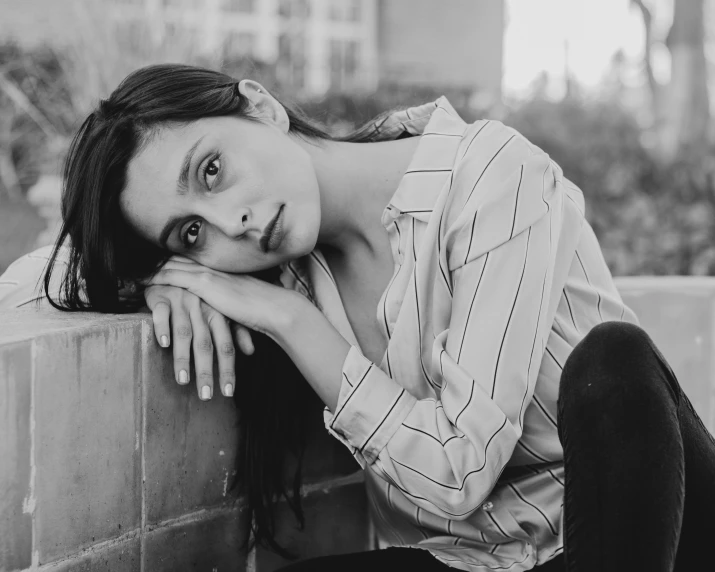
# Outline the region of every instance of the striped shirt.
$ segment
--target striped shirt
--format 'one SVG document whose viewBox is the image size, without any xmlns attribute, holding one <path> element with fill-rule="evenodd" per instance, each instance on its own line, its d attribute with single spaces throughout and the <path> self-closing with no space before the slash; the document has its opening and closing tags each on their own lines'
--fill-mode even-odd
<svg viewBox="0 0 715 572">
<path fill-rule="evenodd" d="M 324 416 L 327 430 L 346 445 L 364 469 L 372 517 L 380 546 L 410 546 L 427 549 L 442 562 L 464 571 L 528 570 L 549 560 L 563 550 L 563 453 L 557 434 L 556 407 L 561 370 L 572 349 L 594 325 L 611 319 L 638 323 L 633 312 L 621 301 L 590 225 L 585 221 L 583 195 L 546 154 L 514 130 L 494 120 L 465 124 L 444 96 L 434 102 L 393 113 L 377 126 L 385 141 L 406 134 L 422 136 L 409 166 L 382 216 L 394 259 L 394 273 L 375 312 L 388 347 L 379 365 L 363 356 L 340 299 L 336 283 L 320 249 L 282 266 L 281 283 L 304 294 L 314 302 L 351 345 L 342 369 L 342 384 L 334 415 L 326 408 Z"/>
<path fill-rule="evenodd" d="M 319 249 L 281 266 L 281 283 L 308 296 L 351 345 L 342 369 L 342 383 L 335 415 L 325 409 L 326 428 L 347 446 L 365 471 L 372 520 L 381 546 L 410 546 L 427 549 L 443 562 L 458 569 L 482 572 L 507 569 L 517 572 L 542 564 L 563 550 L 563 455 L 556 428 L 556 404 L 561 370 L 573 347 L 598 323 L 614 319 L 638 323 L 617 292 L 592 229 L 585 220 L 582 193 L 548 156 L 518 133 L 494 120 L 465 124 L 444 96 L 435 102 L 396 112 L 376 125 L 384 141 L 407 135 L 422 135 L 410 165 L 382 215 L 395 265 L 393 276 L 379 302 L 375 314 L 388 347 L 379 365 L 363 357 L 327 262 Z M 28 304 L 39 297 L 33 290 L 51 249 L 45 248 L 17 260 L 0 279 L 0 309 Z"/>
</svg>

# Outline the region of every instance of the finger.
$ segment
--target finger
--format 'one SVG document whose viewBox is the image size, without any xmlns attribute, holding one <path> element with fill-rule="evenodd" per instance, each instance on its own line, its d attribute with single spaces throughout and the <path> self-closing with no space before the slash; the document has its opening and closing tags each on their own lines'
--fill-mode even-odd
<svg viewBox="0 0 715 572">
<path fill-rule="evenodd" d="M 169 285 L 191 290 L 196 289 L 199 283 L 199 278 L 201 274 L 178 268 L 178 263 L 166 263 L 171 267 L 162 270 L 157 273 L 150 279 L 148 283 L 154 285 Z"/>
<path fill-rule="evenodd" d="M 209 322 L 209 324 L 217 357 L 219 374 L 219 381 L 221 392 L 224 396 L 229 397 L 233 396 L 236 382 L 235 367 L 235 348 L 228 321 L 221 315 L 215 311 Z"/>
<path fill-rule="evenodd" d="M 214 348 L 209 328 L 201 308 L 200 303 L 197 298 L 196 303 L 190 305 L 190 315 L 193 334 L 193 353 L 197 388 L 200 399 L 205 400 L 211 399 L 213 392 L 213 362 Z"/>
<path fill-rule="evenodd" d="M 203 271 L 210 272 L 213 270 L 192 261 L 187 262 L 182 260 L 175 260 L 171 259 L 162 266 L 161 270 L 181 270 L 189 272 L 196 272 Z"/>
<path fill-rule="evenodd" d="M 235 323 L 233 326 L 233 332 L 240 350 L 246 355 L 252 355 L 255 350 L 252 340 L 251 331 L 243 325 Z"/>
<path fill-rule="evenodd" d="M 168 261 L 184 262 L 186 263 L 199 264 L 187 257 L 175 254 L 170 257 Z"/>
<path fill-rule="evenodd" d="M 170 346 L 170 319 L 171 309 L 168 301 L 160 301 L 153 305 L 152 314 L 155 335 L 159 345 L 165 348 Z"/>
<path fill-rule="evenodd" d="M 190 318 L 186 309 L 182 303 L 173 303 L 171 309 L 171 325 L 173 345 L 173 351 L 175 379 L 179 384 L 184 385 L 188 384 L 190 379 L 190 367 L 191 345 L 193 334 Z"/>
</svg>

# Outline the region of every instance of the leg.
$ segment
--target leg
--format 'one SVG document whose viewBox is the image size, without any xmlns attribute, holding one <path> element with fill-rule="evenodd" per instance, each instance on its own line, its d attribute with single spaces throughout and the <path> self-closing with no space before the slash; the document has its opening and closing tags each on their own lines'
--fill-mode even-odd
<svg viewBox="0 0 715 572">
<path fill-rule="evenodd" d="M 715 507 L 715 441 L 703 424 L 687 397 L 682 395 L 680 407 L 680 424 L 683 441 L 685 461 L 685 501 L 680 538 L 674 571 L 679 572 L 686 572 L 714 567 L 711 545 L 713 541 L 711 524 Z"/>
<path fill-rule="evenodd" d="M 381 550 L 376 550 L 358 553 L 328 556 L 310 559 L 286 566 L 276 572 L 395 572 L 402 570 L 411 570 L 423 572 L 448 572 L 453 569 L 440 562 L 426 550 L 409 548 L 389 548 Z"/>
<path fill-rule="evenodd" d="M 679 416 L 683 396 L 675 377 L 645 332 L 632 324 L 608 323 L 595 327 L 574 350 L 567 361 L 562 374 L 558 406 L 559 435 L 564 448 L 566 488 L 564 501 L 566 538 L 565 557 L 568 570 L 581 572 L 648 570 L 654 572 L 671 572 L 674 567 L 684 513 L 686 460 Z M 715 456 L 715 448 L 711 443 L 707 452 L 711 465 Z"/>
</svg>

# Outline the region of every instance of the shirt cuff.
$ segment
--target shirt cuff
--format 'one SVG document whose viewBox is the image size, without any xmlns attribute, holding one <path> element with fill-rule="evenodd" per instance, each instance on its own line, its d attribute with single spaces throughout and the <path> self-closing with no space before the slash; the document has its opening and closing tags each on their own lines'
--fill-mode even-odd
<svg viewBox="0 0 715 572">
<path fill-rule="evenodd" d="M 414 406 L 417 400 L 377 366 L 365 357 L 356 347 L 351 345 L 342 368 L 342 382 L 334 415 L 326 408 L 324 415 L 325 425 L 329 432 L 348 447 L 361 465 L 374 463 L 382 450 L 387 444 Z"/>
</svg>

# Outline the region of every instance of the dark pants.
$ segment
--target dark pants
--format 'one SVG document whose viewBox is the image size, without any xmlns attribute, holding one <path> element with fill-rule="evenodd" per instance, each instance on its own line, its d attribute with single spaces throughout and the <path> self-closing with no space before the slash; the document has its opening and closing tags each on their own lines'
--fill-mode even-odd
<svg viewBox="0 0 715 572">
<path fill-rule="evenodd" d="M 535 569 L 541 572 L 634 572 L 682 572 L 715 569 L 715 557 L 709 543 L 715 541 L 715 441 L 703 425 L 660 352 L 642 329 L 626 323 L 614 322 L 597 325 L 572 352 L 561 376 L 558 406 L 559 437 L 564 449 L 565 479 L 565 553 Z M 393 548 L 384 550 L 313 559 L 282 568 L 283 572 L 365 571 L 374 572 L 402 570 L 443 571 L 452 570 L 421 549 Z"/>
</svg>

